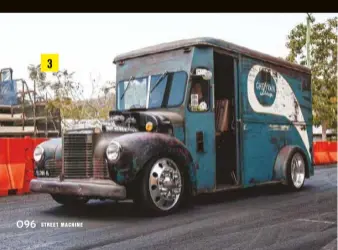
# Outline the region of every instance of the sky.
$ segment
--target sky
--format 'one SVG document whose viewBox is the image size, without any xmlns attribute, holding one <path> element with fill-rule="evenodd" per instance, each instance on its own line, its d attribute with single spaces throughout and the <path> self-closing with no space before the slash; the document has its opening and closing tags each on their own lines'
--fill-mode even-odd
<svg viewBox="0 0 338 250">
<path fill-rule="evenodd" d="M 276 13 L 272 14 L 248 13 L 243 14 L 235 13 L 188 13 L 175 14 L 171 13 L 140 13 L 136 14 L 116 13 L 80 13 L 36 14 L 32 13 L 20 14 L 8 14 L 0 13 L 1 32 L 0 61 L 0 68 L 12 67 L 13 71 L 13 77 L 17 79 L 24 78 L 29 84 L 27 65 L 32 64 L 39 64 L 41 54 L 59 53 L 59 68 L 75 72 L 74 79 L 80 82 L 85 88 L 85 96 L 89 95 L 91 91 L 91 78 L 102 83 L 109 80 L 115 81 L 115 66 L 112 62 L 116 55 L 136 49 L 168 41 L 204 36 L 219 38 L 239 45 L 278 57 L 285 57 L 288 53 L 285 45 L 288 34 L 293 27 L 300 23 L 305 23 L 307 14 L 303 13 Z M 314 13 L 317 22 L 321 22 L 338 15 L 338 13 Z"/>
</svg>

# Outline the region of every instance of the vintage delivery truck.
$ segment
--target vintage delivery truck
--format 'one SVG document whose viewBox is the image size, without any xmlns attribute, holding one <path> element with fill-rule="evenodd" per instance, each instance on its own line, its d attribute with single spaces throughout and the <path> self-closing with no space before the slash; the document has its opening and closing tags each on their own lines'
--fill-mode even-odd
<svg viewBox="0 0 338 250">
<path fill-rule="evenodd" d="M 174 212 L 193 196 L 203 193 L 210 193 L 222 190 L 245 188 L 262 184 L 281 183 L 294 190 L 301 190 L 305 180 L 314 174 L 312 162 L 312 116 L 311 71 L 307 68 L 215 38 L 195 38 L 156 45 L 117 56 L 114 60 L 116 67 L 116 109 L 110 112 L 109 119 L 98 126 L 77 130 L 68 130 L 59 138 L 44 142 L 35 149 L 34 155 L 37 178 L 30 182 L 32 192 L 48 193 L 58 202 L 65 205 L 77 205 L 86 203 L 90 199 L 132 199 L 139 208 L 162 214 Z"/>
</svg>

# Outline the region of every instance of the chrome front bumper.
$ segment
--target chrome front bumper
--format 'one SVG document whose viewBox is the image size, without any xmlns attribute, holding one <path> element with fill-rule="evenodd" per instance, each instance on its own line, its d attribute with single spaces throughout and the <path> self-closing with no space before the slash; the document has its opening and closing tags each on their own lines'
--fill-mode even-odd
<svg viewBox="0 0 338 250">
<path fill-rule="evenodd" d="M 58 178 L 39 178 L 31 180 L 30 185 L 30 190 L 33 192 L 55 194 L 59 194 L 81 196 L 117 199 L 126 199 L 126 190 L 124 186 L 119 185 L 114 182 L 110 180 L 104 180 L 82 179 L 67 179 L 62 181 Z"/>
</svg>

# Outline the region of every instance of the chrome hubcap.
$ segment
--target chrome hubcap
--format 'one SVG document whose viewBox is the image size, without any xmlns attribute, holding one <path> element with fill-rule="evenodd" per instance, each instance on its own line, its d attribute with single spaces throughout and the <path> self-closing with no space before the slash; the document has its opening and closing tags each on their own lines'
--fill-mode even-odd
<svg viewBox="0 0 338 250">
<path fill-rule="evenodd" d="M 176 164 L 171 159 L 163 158 L 155 162 L 150 172 L 149 181 L 149 189 L 150 195 L 154 203 L 159 209 L 164 210 L 168 210 L 175 206 L 179 199 L 182 191 L 182 185 L 181 174 Z"/>
<path fill-rule="evenodd" d="M 302 185 L 304 181 L 305 177 L 305 164 L 302 156 L 298 153 L 296 153 L 293 157 L 291 163 L 291 175 L 293 183 L 296 188 L 300 188 Z"/>
</svg>

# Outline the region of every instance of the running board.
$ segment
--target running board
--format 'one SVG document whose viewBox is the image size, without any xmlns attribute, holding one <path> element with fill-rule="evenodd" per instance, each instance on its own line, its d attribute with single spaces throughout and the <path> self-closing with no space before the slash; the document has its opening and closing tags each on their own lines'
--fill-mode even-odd
<svg viewBox="0 0 338 250">
<path fill-rule="evenodd" d="M 241 189 L 245 188 L 241 185 L 237 185 L 223 184 L 218 184 L 220 185 L 216 185 L 214 192 L 224 191 L 229 190 Z M 251 184 L 253 185 L 248 186 L 248 188 L 258 186 L 265 186 L 277 184 L 281 184 L 283 182 L 280 180 L 276 181 L 270 181 L 259 183 Z"/>
<path fill-rule="evenodd" d="M 231 190 L 241 189 L 243 187 L 240 185 L 236 185 L 224 184 L 220 184 L 218 185 L 217 185 L 215 190 L 214 191 L 214 192 L 218 192 L 222 191 Z"/>
</svg>

